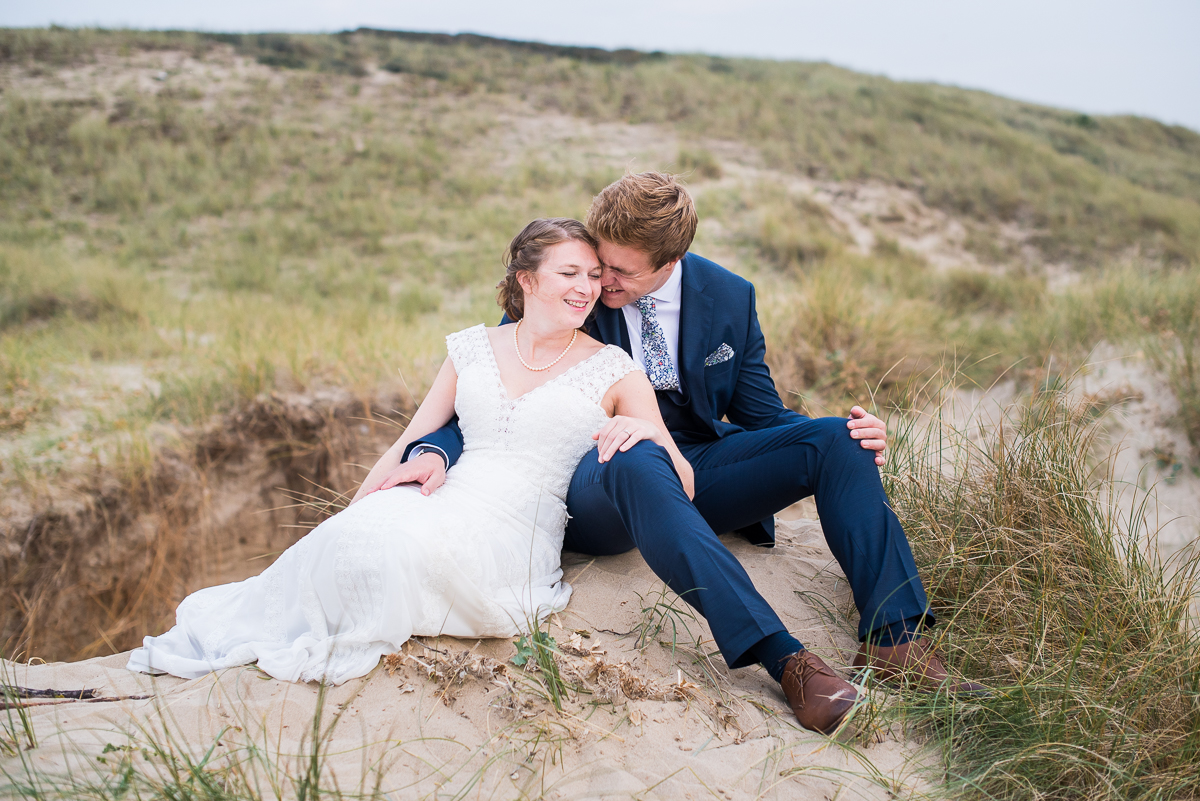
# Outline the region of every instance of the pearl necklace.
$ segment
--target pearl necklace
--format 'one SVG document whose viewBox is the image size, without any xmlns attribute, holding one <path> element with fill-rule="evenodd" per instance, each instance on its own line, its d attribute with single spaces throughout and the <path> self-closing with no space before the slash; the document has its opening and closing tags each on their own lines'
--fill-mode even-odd
<svg viewBox="0 0 1200 801">
<path fill-rule="evenodd" d="M 526 362 L 521 353 L 518 340 L 518 334 L 520 325 L 523 320 L 518 320 L 514 330 L 514 345 L 518 358 L 524 367 L 531 371 L 539 372 L 548 370 L 560 361 L 567 353 L 571 348 L 575 342 L 578 334 L 578 329 L 574 329 L 571 340 L 563 351 L 552 361 L 548 364 L 542 367 L 534 367 Z"/>
</svg>

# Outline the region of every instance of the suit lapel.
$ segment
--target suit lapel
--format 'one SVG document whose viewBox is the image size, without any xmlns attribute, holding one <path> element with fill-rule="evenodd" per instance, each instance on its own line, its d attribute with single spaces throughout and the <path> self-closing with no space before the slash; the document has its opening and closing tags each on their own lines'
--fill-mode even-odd
<svg viewBox="0 0 1200 801">
<path fill-rule="evenodd" d="M 714 300 L 702 291 L 696 271 L 687 269 L 685 256 L 683 267 L 680 320 L 679 348 L 681 389 L 692 406 L 696 416 L 711 426 L 711 413 L 704 378 L 704 368 L 705 350 L 712 324 Z"/>
<path fill-rule="evenodd" d="M 624 349 L 626 353 L 632 355 L 631 344 L 622 311 L 611 309 L 598 303 L 595 312 L 595 321 L 600 340 L 606 344 L 612 344 L 617 345 Z"/>
</svg>

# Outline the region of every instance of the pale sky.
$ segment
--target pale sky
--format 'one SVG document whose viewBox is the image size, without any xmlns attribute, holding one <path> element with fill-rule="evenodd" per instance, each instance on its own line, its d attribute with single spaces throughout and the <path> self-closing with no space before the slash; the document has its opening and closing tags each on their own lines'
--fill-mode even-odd
<svg viewBox="0 0 1200 801">
<path fill-rule="evenodd" d="M 906 80 L 930 80 L 1092 113 L 1135 113 L 1200 130 L 1200 0 L 1009 0 L 985 3 L 974 0 L 736 0 L 612 0 L 582 3 L 565 0 L 420 0 L 208 0 L 198 3 L 128 0 L 99 4 L 92 0 L 0 1 L 0 26 L 99 25 L 108 27 L 179 28 L 216 31 L 335 31 L 361 26 L 454 33 L 467 32 L 556 43 L 800 60 L 824 60 L 849 68 Z"/>
</svg>

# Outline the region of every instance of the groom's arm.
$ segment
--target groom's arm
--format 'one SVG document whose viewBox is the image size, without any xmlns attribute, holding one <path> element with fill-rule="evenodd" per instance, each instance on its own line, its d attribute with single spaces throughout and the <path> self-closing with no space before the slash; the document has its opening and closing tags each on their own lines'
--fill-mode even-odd
<svg viewBox="0 0 1200 801">
<path fill-rule="evenodd" d="M 750 288 L 749 323 L 745 346 L 734 392 L 726 412 L 729 421 L 748 430 L 757 430 L 791 424 L 808 418 L 786 407 L 781 400 L 765 360 L 766 345 L 757 316 L 754 289 Z"/>
<path fill-rule="evenodd" d="M 414 450 L 421 446 L 423 452 L 432 451 L 439 454 L 446 462 L 447 469 L 455 464 L 461 456 L 463 449 L 463 439 L 456 415 L 443 427 L 409 444 L 404 451 L 401 461 L 405 462 L 409 460 Z"/>
</svg>

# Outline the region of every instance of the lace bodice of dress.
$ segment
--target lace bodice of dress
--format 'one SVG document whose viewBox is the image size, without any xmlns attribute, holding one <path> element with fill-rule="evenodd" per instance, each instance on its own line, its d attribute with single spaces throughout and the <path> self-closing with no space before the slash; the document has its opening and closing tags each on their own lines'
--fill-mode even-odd
<svg viewBox="0 0 1200 801">
<path fill-rule="evenodd" d="M 611 385 L 637 368 L 630 357 L 621 348 L 609 345 L 540 386 L 515 399 L 508 397 L 485 327 L 480 325 L 447 336 L 448 352 L 458 375 L 455 406 L 464 440 L 464 454 L 450 474 L 470 465 L 486 462 L 496 473 L 490 482 L 494 491 L 515 505 L 521 505 L 518 499 L 547 492 L 564 502 L 569 482 L 579 461 L 595 444 L 591 438 L 608 419 L 599 403 Z"/>
</svg>

